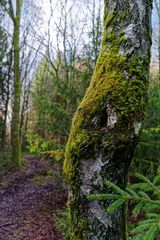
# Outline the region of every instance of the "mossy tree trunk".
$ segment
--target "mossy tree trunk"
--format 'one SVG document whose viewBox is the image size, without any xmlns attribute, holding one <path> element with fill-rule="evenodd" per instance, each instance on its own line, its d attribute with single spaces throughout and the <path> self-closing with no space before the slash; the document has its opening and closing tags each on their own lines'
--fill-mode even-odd
<svg viewBox="0 0 160 240">
<path fill-rule="evenodd" d="M 70 239 L 89 240 L 121 240 L 127 238 L 126 229 L 125 206 L 119 208 L 114 214 L 110 215 L 105 211 L 110 202 L 110 200 L 100 202 L 96 201 L 91 202 L 86 199 L 89 194 L 106 193 L 111 190 L 104 185 L 104 180 L 107 179 L 112 181 L 121 187 L 125 186 L 129 166 L 136 146 L 138 142 L 147 98 L 147 94 L 149 74 L 150 51 L 151 41 L 151 16 L 152 0 L 105 0 L 104 21 L 104 35 L 102 43 L 101 50 L 89 88 L 74 117 L 70 135 L 66 150 L 66 156 L 64 164 L 64 172 L 69 184 L 69 196 L 68 205 L 70 214 L 71 228 Z"/>
<path fill-rule="evenodd" d="M 13 21 L 14 26 L 13 33 L 13 39 L 14 59 L 14 97 L 12 113 L 12 132 L 11 136 L 12 148 L 12 162 L 14 166 L 16 166 L 20 167 L 21 165 L 21 159 L 20 140 L 20 97 L 21 91 L 20 72 L 20 48 L 19 44 L 20 32 L 20 22 L 21 12 L 22 0 L 16 0 L 16 12 L 14 16 L 14 12 L 13 7 L 10 0 L 10 15 Z"/>
</svg>

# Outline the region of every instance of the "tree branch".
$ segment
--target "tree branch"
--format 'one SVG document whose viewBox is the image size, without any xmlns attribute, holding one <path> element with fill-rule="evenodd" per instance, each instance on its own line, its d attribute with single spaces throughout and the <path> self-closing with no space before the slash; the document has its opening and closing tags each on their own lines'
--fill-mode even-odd
<svg viewBox="0 0 160 240">
<path fill-rule="evenodd" d="M 13 21 L 14 23 L 15 19 L 13 6 L 12 1 L 13 0 L 9 0 L 9 15 Z"/>
</svg>

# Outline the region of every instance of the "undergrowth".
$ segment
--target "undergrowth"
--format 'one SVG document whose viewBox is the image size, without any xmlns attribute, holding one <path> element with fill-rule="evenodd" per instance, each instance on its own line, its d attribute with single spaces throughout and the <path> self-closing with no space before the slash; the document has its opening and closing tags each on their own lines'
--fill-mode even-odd
<svg viewBox="0 0 160 240">
<path fill-rule="evenodd" d="M 125 190 L 120 188 L 112 182 L 106 180 L 105 183 L 109 188 L 114 190 L 114 192 L 110 194 L 106 193 L 107 194 L 95 194 L 88 196 L 89 200 L 100 200 L 98 201 L 109 199 L 113 200 L 107 209 L 108 214 L 112 214 L 117 208 L 126 203 L 133 206 L 132 210 L 132 214 L 134 218 L 138 218 L 143 212 L 143 218 L 138 220 L 136 224 L 130 224 L 129 229 L 130 229 L 129 236 L 129 240 L 153 240 L 160 239 L 160 173 L 158 173 L 151 182 L 147 177 L 140 174 L 136 174 L 136 178 L 140 181 L 133 184 L 129 184 Z"/>
<path fill-rule="evenodd" d="M 2 173 L 7 167 L 8 166 L 9 166 L 11 158 L 11 152 L 9 151 L 10 152 L 4 151 L 6 152 L 0 152 L 0 174 L 2 174 Z"/>
<path fill-rule="evenodd" d="M 63 237 L 63 240 L 70 240 L 70 231 L 71 227 L 70 216 L 68 208 L 65 209 L 60 211 L 59 211 L 54 215 L 55 223 L 57 228 L 61 233 Z"/>
</svg>

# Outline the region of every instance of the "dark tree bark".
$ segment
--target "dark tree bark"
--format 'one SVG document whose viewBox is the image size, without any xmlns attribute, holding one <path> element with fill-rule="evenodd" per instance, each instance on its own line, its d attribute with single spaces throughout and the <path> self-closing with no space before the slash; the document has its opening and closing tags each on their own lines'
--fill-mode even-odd
<svg viewBox="0 0 160 240">
<path fill-rule="evenodd" d="M 74 117 L 70 135 L 66 150 L 66 156 L 64 164 L 64 171 L 69 184 L 69 196 L 68 205 L 70 214 L 71 228 L 70 239 L 89 240 L 121 240 L 127 238 L 126 229 L 125 206 L 119 208 L 114 214 L 110 215 L 105 211 L 110 202 L 110 200 L 100 202 L 96 201 L 90 202 L 87 199 L 88 194 L 106 193 L 110 191 L 104 184 L 105 179 L 112 181 L 122 188 L 125 187 L 128 170 L 135 148 L 138 142 L 147 98 L 147 94 L 149 74 L 150 51 L 151 41 L 151 16 L 152 0 L 105 0 L 104 21 L 104 35 L 101 50 L 89 88 Z"/>
<path fill-rule="evenodd" d="M 1 41 L 0 52 L 0 73 L 1 71 L 0 78 L 0 113 L 2 120 L 1 119 L 0 134 L 0 154 L 3 155 L 5 146 L 6 138 L 6 127 L 7 123 L 8 109 L 10 97 L 10 84 L 12 72 L 12 48 L 11 50 L 9 44 L 8 39 L 8 35 L 4 29 L 2 28 L 0 28 Z M 0 9 L 4 14 L 4 11 L 0 3 Z"/>
<path fill-rule="evenodd" d="M 8 60 L 7 62 L 8 66 L 8 70 L 6 78 L 6 94 L 4 115 L 3 128 L 1 136 L 1 151 L 4 152 L 6 141 L 6 133 L 7 121 L 8 111 L 10 96 L 10 84 L 12 72 L 12 48 L 9 52 Z"/>
</svg>

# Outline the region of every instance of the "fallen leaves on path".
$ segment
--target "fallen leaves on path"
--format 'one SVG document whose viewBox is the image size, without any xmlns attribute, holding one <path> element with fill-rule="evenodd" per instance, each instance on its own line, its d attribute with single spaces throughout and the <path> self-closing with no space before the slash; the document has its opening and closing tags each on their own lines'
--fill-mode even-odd
<svg viewBox="0 0 160 240">
<path fill-rule="evenodd" d="M 54 222 L 53 216 L 56 211 L 64 208 L 66 201 L 66 196 L 65 191 L 63 185 L 59 180 L 52 179 L 46 177 L 46 181 L 40 182 L 40 184 L 34 184 L 33 179 L 41 172 L 45 169 L 45 171 L 50 169 L 49 163 L 32 157 L 28 157 L 26 166 L 24 170 L 20 173 L 16 172 L 6 172 L 5 177 L 5 185 L 0 187 L 0 240 L 62 240 L 62 236 L 56 229 Z"/>
</svg>

